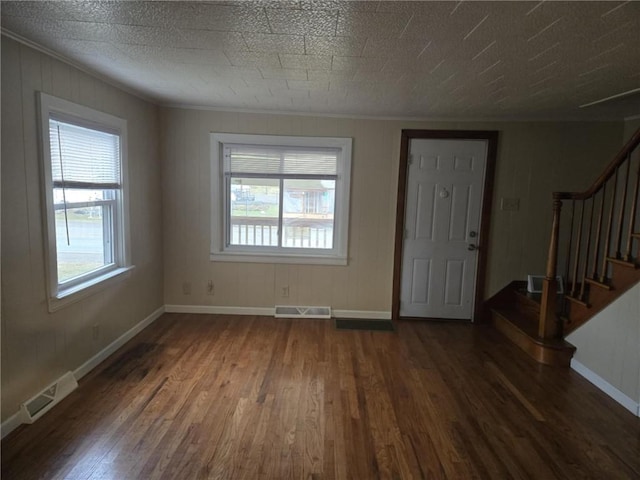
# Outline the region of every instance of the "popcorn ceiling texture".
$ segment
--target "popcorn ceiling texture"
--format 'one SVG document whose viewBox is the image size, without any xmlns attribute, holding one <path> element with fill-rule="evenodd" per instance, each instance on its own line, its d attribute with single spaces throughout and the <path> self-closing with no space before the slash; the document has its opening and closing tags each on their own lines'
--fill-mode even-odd
<svg viewBox="0 0 640 480">
<path fill-rule="evenodd" d="M 638 96 L 614 104 L 581 109 L 577 106 L 638 88 L 640 81 L 640 2 L 350 2 L 305 0 L 301 1 L 193 2 L 2 2 L 2 29 L 34 42 L 159 103 L 239 109 L 384 116 L 447 118 L 620 118 L 640 113 Z"/>
</svg>

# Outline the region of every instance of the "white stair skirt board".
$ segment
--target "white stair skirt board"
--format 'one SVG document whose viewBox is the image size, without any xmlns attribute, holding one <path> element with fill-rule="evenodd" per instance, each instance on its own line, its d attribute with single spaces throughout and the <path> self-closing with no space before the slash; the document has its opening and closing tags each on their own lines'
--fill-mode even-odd
<svg viewBox="0 0 640 480">
<path fill-rule="evenodd" d="M 640 417 L 640 404 L 619 390 L 597 374 L 573 358 L 571 361 L 571 368 L 613 399 L 636 416 Z"/>
<path fill-rule="evenodd" d="M 275 318 L 308 318 L 327 319 L 331 318 L 331 308 L 326 306 L 289 306 L 275 305 Z"/>
<path fill-rule="evenodd" d="M 61 401 L 79 386 L 73 373 L 69 371 L 56 381 L 48 386 L 41 392 L 21 405 L 20 412 L 20 419 L 22 423 L 31 424 L 42 416 Z"/>
</svg>

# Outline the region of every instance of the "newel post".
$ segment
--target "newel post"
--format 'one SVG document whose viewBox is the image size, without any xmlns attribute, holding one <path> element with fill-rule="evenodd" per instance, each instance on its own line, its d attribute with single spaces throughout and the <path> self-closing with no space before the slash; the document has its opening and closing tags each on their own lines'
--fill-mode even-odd
<svg viewBox="0 0 640 480">
<path fill-rule="evenodd" d="M 555 337 L 560 333 L 558 329 L 559 324 L 559 320 L 557 316 L 557 269 L 558 247 L 560 223 L 560 217 L 562 202 L 560 198 L 554 194 L 553 209 L 553 221 L 545 277 L 543 281 L 540 316 L 538 330 L 538 335 L 543 338 L 548 338 Z"/>
</svg>

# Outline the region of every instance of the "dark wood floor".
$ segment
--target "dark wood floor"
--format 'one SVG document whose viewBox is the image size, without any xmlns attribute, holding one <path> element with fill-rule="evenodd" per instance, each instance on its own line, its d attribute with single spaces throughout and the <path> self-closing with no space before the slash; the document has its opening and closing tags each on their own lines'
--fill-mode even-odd
<svg viewBox="0 0 640 480">
<path fill-rule="evenodd" d="M 331 321 L 197 315 L 166 314 L 81 381 L 79 389 L 35 424 L 16 430 L 2 442 L 2 479 L 230 479 L 429 478 L 469 479 L 640 478 L 640 421 L 571 370 L 539 366 L 489 328 L 445 323 L 399 323 L 396 333 L 335 330 Z"/>
</svg>

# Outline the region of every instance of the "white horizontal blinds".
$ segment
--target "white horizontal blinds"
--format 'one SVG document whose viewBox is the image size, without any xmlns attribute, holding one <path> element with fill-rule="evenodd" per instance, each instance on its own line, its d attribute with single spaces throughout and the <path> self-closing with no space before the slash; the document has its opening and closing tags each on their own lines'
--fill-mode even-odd
<svg viewBox="0 0 640 480">
<path fill-rule="evenodd" d="M 49 124 L 52 176 L 54 188 L 111 189 L 117 189 L 121 187 L 120 136 L 115 134 L 83 127 L 51 118 Z"/>
<path fill-rule="evenodd" d="M 224 144 L 224 156 L 225 172 L 233 174 L 299 175 L 335 176 L 337 172 L 338 155 L 340 154 L 340 148 L 263 146 L 257 145 Z"/>
</svg>

